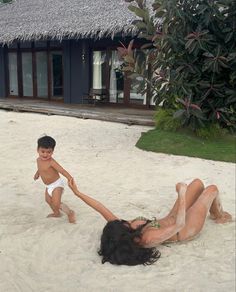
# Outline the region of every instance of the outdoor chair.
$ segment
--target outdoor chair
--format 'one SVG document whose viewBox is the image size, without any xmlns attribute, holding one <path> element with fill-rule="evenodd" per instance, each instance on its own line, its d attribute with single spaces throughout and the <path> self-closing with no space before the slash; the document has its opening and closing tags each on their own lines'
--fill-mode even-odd
<svg viewBox="0 0 236 292">
<path fill-rule="evenodd" d="M 82 103 L 91 104 L 95 105 L 100 103 L 104 103 L 108 102 L 108 98 L 106 94 L 106 90 L 104 89 L 95 89 L 91 88 L 89 92 L 89 94 L 84 94 L 82 98 Z"/>
</svg>

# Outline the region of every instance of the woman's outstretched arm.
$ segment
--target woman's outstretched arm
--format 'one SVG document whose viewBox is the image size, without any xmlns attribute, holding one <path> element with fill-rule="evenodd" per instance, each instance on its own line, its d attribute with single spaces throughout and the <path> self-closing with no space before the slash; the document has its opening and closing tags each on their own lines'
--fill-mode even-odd
<svg viewBox="0 0 236 292">
<path fill-rule="evenodd" d="M 69 186 L 75 195 L 79 197 L 82 200 L 88 205 L 98 212 L 108 221 L 118 220 L 119 218 L 117 217 L 108 209 L 101 203 L 98 201 L 84 194 L 79 191 L 75 182 L 73 178 L 71 178 L 68 183 Z"/>
<path fill-rule="evenodd" d="M 188 185 L 182 184 L 178 190 L 178 208 L 176 217 L 176 221 L 172 225 L 158 229 L 148 229 L 143 235 L 140 242 L 143 246 L 148 247 L 153 247 L 157 245 L 158 244 L 162 243 L 170 238 L 182 229 L 185 225 L 185 213 L 186 215 L 185 206 L 185 197 L 187 186 Z"/>
</svg>

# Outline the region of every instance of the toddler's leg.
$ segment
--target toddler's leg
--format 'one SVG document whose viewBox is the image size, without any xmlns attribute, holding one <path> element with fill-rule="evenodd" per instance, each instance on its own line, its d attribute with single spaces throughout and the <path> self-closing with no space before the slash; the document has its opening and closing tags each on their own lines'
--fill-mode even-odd
<svg viewBox="0 0 236 292">
<path fill-rule="evenodd" d="M 52 193 L 51 202 L 51 207 L 53 211 L 53 213 L 48 215 L 48 217 L 59 217 L 61 216 L 60 212 L 61 198 L 63 190 L 63 188 L 59 187 L 58 187 L 54 189 Z"/>
<path fill-rule="evenodd" d="M 45 193 L 45 200 L 48 204 L 52 210 L 53 212 L 54 213 L 50 213 L 47 217 L 55 217 L 54 210 L 52 202 L 52 198 L 49 194 L 46 188 Z"/>
<path fill-rule="evenodd" d="M 71 223 L 76 223 L 76 220 L 74 211 L 69 208 L 66 204 L 62 203 L 60 205 L 60 210 L 62 210 L 65 214 L 66 212 L 67 218 L 68 216 L 68 221 Z"/>
</svg>

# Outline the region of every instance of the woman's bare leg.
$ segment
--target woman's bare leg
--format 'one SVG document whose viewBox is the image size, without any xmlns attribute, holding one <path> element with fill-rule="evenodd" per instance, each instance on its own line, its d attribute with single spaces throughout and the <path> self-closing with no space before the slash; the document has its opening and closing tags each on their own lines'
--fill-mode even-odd
<svg viewBox="0 0 236 292">
<path fill-rule="evenodd" d="M 223 209 L 220 198 L 219 197 L 219 193 L 214 200 L 211 206 L 209 211 L 210 213 L 210 218 L 214 220 L 215 220 L 216 223 L 224 223 L 232 220 L 232 216 L 227 212 L 223 211 Z"/>
<path fill-rule="evenodd" d="M 204 189 L 204 185 L 200 179 L 195 179 L 187 186 L 186 197 L 186 211 L 194 204 L 203 191 Z M 178 199 L 177 199 L 173 207 L 169 213 L 165 218 L 170 217 L 175 217 L 178 209 Z M 181 183 L 178 183 L 176 186 L 176 191 L 178 192 L 181 185 Z"/>
<path fill-rule="evenodd" d="M 179 232 L 178 239 L 179 241 L 186 240 L 190 239 L 196 235 L 200 232 L 205 222 L 206 217 L 211 208 L 211 211 L 215 215 L 215 220 L 221 220 L 217 223 L 225 223 L 231 221 L 232 219 L 231 215 L 226 212 L 224 212 L 222 208 L 218 208 L 216 202 L 219 198 L 219 194 L 218 189 L 215 185 L 211 185 L 206 188 L 205 189 L 194 204 L 187 210 L 186 217 L 186 223 L 184 228 Z M 214 201 L 214 207 L 212 206 Z"/>
</svg>

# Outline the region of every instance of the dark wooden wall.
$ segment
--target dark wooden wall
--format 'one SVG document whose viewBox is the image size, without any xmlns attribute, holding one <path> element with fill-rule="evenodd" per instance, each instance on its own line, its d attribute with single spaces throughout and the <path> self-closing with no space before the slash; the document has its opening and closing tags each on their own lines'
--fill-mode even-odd
<svg viewBox="0 0 236 292">
<path fill-rule="evenodd" d="M 64 103 L 82 103 L 82 96 L 88 94 L 90 85 L 90 74 L 91 53 L 90 53 L 88 41 L 84 40 L 74 41 L 76 40 L 67 40 L 63 41 L 64 73 Z"/>
<path fill-rule="evenodd" d="M 6 59 L 7 55 L 6 48 L 4 47 L 0 47 L 0 98 L 5 98 L 7 94 L 6 81 Z"/>
</svg>

